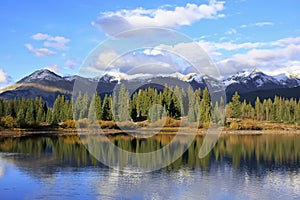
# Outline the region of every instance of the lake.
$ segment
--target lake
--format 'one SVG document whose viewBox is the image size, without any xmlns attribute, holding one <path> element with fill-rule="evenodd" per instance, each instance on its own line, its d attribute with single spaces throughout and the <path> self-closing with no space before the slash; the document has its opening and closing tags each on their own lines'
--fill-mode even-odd
<svg viewBox="0 0 300 200">
<path fill-rule="evenodd" d="M 152 172 L 136 173 L 134 169 L 127 166 L 122 170 L 108 167 L 102 164 L 87 151 L 80 137 L 76 135 L 55 135 L 45 133 L 18 137 L 6 136 L 0 136 L 0 189 L 1 199 L 141 199 L 283 199 L 300 199 L 300 135 L 233 135 L 221 136 L 210 154 L 201 160 L 198 156 L 199 151 L 204 137 L 197 136 L 184 154 L 168 166 Z M 169 135 L 156 135 L 147 139 L 136 139 L 131 136 L 121 135 L 110 136 L 110 140 L 116 145 L 126 150 L 134 152 L 148 152 L 156 150 L 169 143 L 173 136 Z M 112 161 L 116 165 L 119 161 Z"/>
</svg>

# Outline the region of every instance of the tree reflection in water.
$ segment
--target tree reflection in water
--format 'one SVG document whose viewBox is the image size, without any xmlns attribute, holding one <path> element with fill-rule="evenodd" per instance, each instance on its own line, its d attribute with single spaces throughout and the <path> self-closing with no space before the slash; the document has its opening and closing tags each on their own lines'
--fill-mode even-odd
<svg viewBox="0 0 300 200">
<path fill-rule="evenodd" d="M 167 170 L 175 170 L 184 167 L 192 169 L 201 168 L 205 170 L 209 170 L 212 164 L 222 162 L 230 162 L 236 169 L 241 168 L 257 172 L 262 168 L 285 167 L 298 168 L 300 161 L 300 136 L 296 135 L 267 135 L 251 136 L 230 135 L 226 136 L 221 136 L 211 153 L 203 159 L 199 159 L 198 155 L 203 139 L 201 136 L 196 137 L 192 144 L 184 154 L 174 162 L 164 169 Z M 112 152 L 107 149 L 105 143 L 106 141 L 99 136 L 95 137 L 91 136 L 81 137 L 77 135 L 58 135 L 43 134 L 39 135 L 32 135 L 17 137 L 0 136 L 0 151 L 7 153 L 19 153 L 9 157 L 14 162 L 25 167 L 33 167 L 37 168 L 43 166 L 54 167 L 74 166 L 78 167 L 95 166 L 105 167 L 97 159 L 90 155 L 83 144 L 92 141 L 96 144 L 94 148 L 100 153 L 96 156 L 105 156 L 109 158 Z M 173 135 L 156 135 L 147 139 L 137 139 L 128 135 L 117 135 L 115 136 L 109 136 L 110 141 L 119 147 L 127 151 L 141 153 L 151 152 L 159 149 L 170 143 L 173 139 Z M 110 162 L 115 165 L 119 164 L 123 166 L 130 162 L 124 158 L 118 158 L 111 156 Z M 181 148 L 180 140 L 184 141 L 184 136 L 180 136 L 177 147 Z M 164 159 L 171 159 L 172 153 L 164 155 Z M 159 160 L 141 161 L 142 162 L 159 162 Z M 26 155 L 26 159 L 21 159 L 20 155 Z"/>
</svg>

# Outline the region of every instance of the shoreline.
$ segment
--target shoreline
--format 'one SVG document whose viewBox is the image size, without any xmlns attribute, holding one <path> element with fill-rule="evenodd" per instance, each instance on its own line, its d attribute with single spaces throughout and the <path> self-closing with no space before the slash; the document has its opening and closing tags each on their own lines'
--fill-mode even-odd
<svg viewBox="0 0 300 200">
<path fill-rule="evenodd" d="M 201 136 L 205 136 L 207 133 L 207 129 L 192 129 L 184 127 L 178 133 L 178 128 L 169 128 L 157 129 L 153 128 L 149 129 L 131 130 L 107 129 L 102 129 L 96 132 L 89 129 L 51 129 L 53 130 L 48 129 L 30 130 L 0 130 L 0 136 L 11 136 L 16 137 L 36 135 L 45 135 L 49 136 L 54 135 L 103 135 L 109 136 L 126 135 L 136 135 L 137 137 L 144 138 L 141 136 L 148 137 L 154 135 L 171 135 L 188 136 L 192 135 Z M 239 136 L 260 135 L 300 135 L 300 130 L 296 129 L 280 130 L 227 130 L 229 129 L 223 130 L 219 129 L 220 132 L 216 132 L 216 134 L 220 134 L 220 136 L 235 135 Z M 197 132 L 195 135 L 195 130 Z"/>
</svg>

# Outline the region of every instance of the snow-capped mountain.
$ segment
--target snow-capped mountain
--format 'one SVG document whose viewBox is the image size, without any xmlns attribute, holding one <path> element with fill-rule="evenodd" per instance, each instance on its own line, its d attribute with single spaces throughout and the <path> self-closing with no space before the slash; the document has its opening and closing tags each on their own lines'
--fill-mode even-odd
<svg viewBox="0 0 300 200">
<path fill-rule="evenodd" d="M 229 77 L 223 81 L 226 88 L 235 87 L 233 86 L 239 87 L 243 87 L 249 91 L 250 90 L 278 88 L 290 88 L 299 87 L 300 85 L 300 80 L 297 76 L 293 76 L 286 74 L 280 74 L 273 76 L 268 75 L 260 70 L 256 68 L 251 72 L 245 71 L 239 72 Z"/>
<path fill-rule="evenodd" d="M 47 69 L 40 69 L 42 70 L 38 70 L 31 74 L 25 77 L 19 81 L 17 82 L 20 83 L 26 83 L 37 81 L 62 81 L 63 79 L 64 78 Z"/>
<path fill-rule="evenodd" d="M 288 73 L 283 73 L 275 75 L 269 75 L 257 69 L 250 71 L 245 71 L 239 72 L 221 81 L 207 75 L 202 75 L 194 73 L 184 74 L 178 72 L 169 74 L 128 74 L 117 72 L 109 72 L 99 77 L 95 77 L 87 78 L 76 75 L 72 76 L 60 76 L 46 69 L 42 70 L 39 70 L 25 77 L 13 85 L 0 91 L 0 98 L 9 99 L 20 97 L 33 98 L 37 96 L 41 96 L 51 105 L 52 105 L 56 97 L 61 94 L 66 95 L 70 97 L 72 93 L 75 81 L 84 88 L 88 88 L 96 83 L 97 85 L 97 92 L 103 96 L 112 92 L 116 84 L 125 83 L 130 87 L 129 90 L 138 89 L 134 87 L 138 86 L 142 88 L 153 87 L 158 90 L 162 90 L 165 83 L 168 85 L 183 85 L 189 84 L 195 89 L 208 87 L 221 90 L 225 88 L 228 99 L 230 99 L 232 94 L 237 90 L 241 97 L 250 98 L 258 96 L 262 96 L 263 98 L 274 97 L 280 91 L 283 96 L 295 96 L 295 95 L 300 87 L 300 75 Z"/>
</svg>

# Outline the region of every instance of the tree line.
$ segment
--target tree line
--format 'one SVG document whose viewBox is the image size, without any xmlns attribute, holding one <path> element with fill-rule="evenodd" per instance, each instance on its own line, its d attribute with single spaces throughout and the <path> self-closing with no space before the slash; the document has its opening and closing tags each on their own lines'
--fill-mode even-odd
<svg viewBox="0 0 300 200">
<path fill-rule="evenodd" d="M 193 90 L 190 86 L 186 91 L 178 86 L 172 87 L 165 86 L 163 90 L 159 91 L 153 88 L 141 89 L 131 94 L 129 92 L 122 84 L 119 90 L 106 95 L 102 98 L 96 93 L 91 96 L 79 92 L 74 98 L 68 99 L 62 95 L 58 95 L 52 107 L 48 107 L 41 97 L 37 97 L 33 99 L 17 98 L 6 101 L 0 98 L 0 115 L 1 121 L 0 125 L 7 128 L 16 127 L 32 127 L 39 126 L 43 124 L 50 125 L 55 125 L 68 120 L 76 120 L 88 118 L 90 120 L 116 121 L 120 122 L 129 121 L 142 121 L 147 120 L 152 123 L 165 117 L 169 117 L 175 119 L 186 117 L 189 122 L 195 122 L 208 123 L 211 121 L 218 124 L 223 124 L 227 122 L 223 119 L 230 118 L 251 119 L 261 121 L 266 121 L 292 123 L 300 123 L 300 102 L 293 98 L 287 99 L 280 97 L 275 97 L 274 100 L 268 99 L 260 100 L 258 97 L 253 105 L 245 100 L 241 103 L 239 94 L 236 92 L 233 96 L 230 102 L 226 103 L 222 98 L 214 103 L 211 102 L 210 95 L 207 88 Z M 222 109 L 226 106 L 226 112 Z"/>
</svg>

